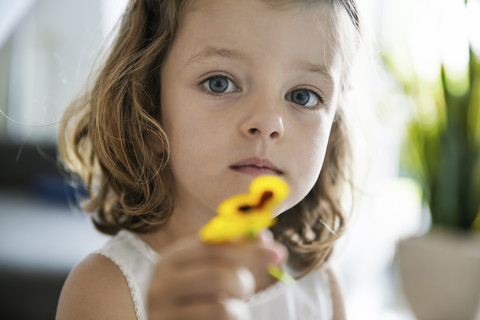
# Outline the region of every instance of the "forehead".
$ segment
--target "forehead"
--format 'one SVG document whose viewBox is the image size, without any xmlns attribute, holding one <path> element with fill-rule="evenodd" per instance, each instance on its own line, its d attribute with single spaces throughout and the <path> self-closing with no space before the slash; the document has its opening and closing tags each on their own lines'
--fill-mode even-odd
<svg viewBox="0 0 480 320">
<path fill-rule="evenodd" d="M 322 62 L 327 65 L 332 60 L 338 45 L 332 9 L 321 1 L 249 0 L 191 0 L 182 16 L 174 45 L 182 47 L 181 52 L 198 51 L 206 47 L 231 47 L 237 51 L 254 54 L 262 51 L 291 58 L 301 55 L 305 59 L 311 61 Z"/>
<path fill-rule="evenodd" d="M 331 18 L 335 13 L 334 6 L 323 0 L 188 0 L 185 7 L 184 14 L 190 16 L 198 14 L 199 15 L 207 13 L 218 16 L 229 12 L 232 16 L 241 16 L 243 12 L 248 11 L 248 9 L 255 11 L 261 15 L 267 20 L 272 13 L 290 13 L 299 15 L 310 20 L 309 22 L 320 19 L 327 23 L 333 22 Z M 185 20 L 189 20 L 188 16 L 186 19 L 182 19 L 181 24 L 184 24 Z"/>
</svg>

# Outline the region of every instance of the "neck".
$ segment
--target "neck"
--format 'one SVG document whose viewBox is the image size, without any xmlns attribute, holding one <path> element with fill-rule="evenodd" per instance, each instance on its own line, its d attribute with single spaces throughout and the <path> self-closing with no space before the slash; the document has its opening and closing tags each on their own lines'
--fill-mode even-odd
<svg viewBox="0 0 480 320">
<path fill-rule="evenodd" d="M 196 236 L 200 230 L 208 221 L 214 217 L 215 213 L 210 210 L 194 210 L 177 204 L 167 224 L 162 227 L 161 228 L 150 233 L 140 235 L 141 238 L 154 250 L 160 254 L 164 248 L 177 241 L 189 237 Z"/>
</svg>

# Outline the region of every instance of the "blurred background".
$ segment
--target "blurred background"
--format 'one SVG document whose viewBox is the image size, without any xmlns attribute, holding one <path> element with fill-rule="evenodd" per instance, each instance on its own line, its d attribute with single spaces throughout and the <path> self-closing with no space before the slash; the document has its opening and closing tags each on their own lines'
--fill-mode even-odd
<svg viewBox="0 0 480 320">
<path fill-rule="evenodd" d="M 480 228 L 479 208 L 480 196 L 480 0 L 358 0 L 367 22 L 368 37 L 372 47 L 357 74 L 362 80 L 356 90 L 352 124 L 356 129 L 355 141 L 358 157 L 359 193 L 346 235 L 339 245 L 333 261 L 342 277 L 349 319 L 474 319 L 478 314 L 480 298 L 480 257 L 478 235 Z M 82 88 L 102 48 L 108 47 L 108 38 L 128 0 L 0 0 L 0 319 L 53 319 L 59 292 L 69 270 L 87 254 L 101 246 L 108 238 L 97 233 L 86 216 L 72 204 L 74 190 L 65 181 L 56 163 L 56 136 L 62 111 Z M 474 310 L 466 315 L 435 317 L 420 309 L 431 301 L 435 306 L 444 305 L 450 310 Z M 463 288 L 472 288 L 466 294 L 472 306 L 455 305 L 446 289 L 436 287 L 443 281 L 458 292 Z M 470 260 L 460 263 L 460 272 L 450 264 L 462 258 L 442 250 L 451 246 L 455 254 L 465 251 Z M 454 242 L 435 244 L 431 237 L 440 233 L 454 234 Z M 411 264 L 421 260 L 431 252 L 438 252 L 440 256 L 419 266 Z M 440 275 L 442 281 L 428 278 L 446 268 L 447 276 Z M 437 298 L 426 287 L 449 295 Z M 465 275 L 467 285 L 456 278 L 458 274 Z M 411 270 L 425 270 L 425 274 L 411 274 Z M 420 287 L 422 280 L 431 281 Z"/>
</svg>

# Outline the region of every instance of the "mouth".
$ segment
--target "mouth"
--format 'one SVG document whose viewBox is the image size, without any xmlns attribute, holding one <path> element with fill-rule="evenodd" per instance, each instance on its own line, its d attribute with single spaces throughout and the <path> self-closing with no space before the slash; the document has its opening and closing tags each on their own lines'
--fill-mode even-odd
<svg viewBox="0 0 480 320">
<path fill-rule="evenodd" d="M 267 159 L 254 158 L 250 158 L 241 161 L 230 166 L 230 169 L 234 170 L 234 171 L 253 176 L 266 175 L 283 175 L 283 172 L 278 168 L 270 161 Z"/>
</svg>

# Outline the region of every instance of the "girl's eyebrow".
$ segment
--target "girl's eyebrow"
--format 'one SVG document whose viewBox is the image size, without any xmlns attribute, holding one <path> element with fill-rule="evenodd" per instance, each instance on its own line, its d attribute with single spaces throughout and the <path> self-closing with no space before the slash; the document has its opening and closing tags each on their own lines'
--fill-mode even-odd
<svg viewBox="0 0 480 320">
<path fill-rule="evenodd" d="M 217 47 L 213 46 L 208 46 L 202 50 L 186 60 L 186 62 L 182 65 L 181 69 L 190 66 L 200 63 L 205 60 L 216 58 L 221 58 L 251 62 L 251 58 L 250 58 L 239 50 Z M 325 65 L 313 63 L 309 61 L 305 60 L 298 60 L 293 63 L 291 67 L 292 70 L 300 70 L 319 75 L 322 77 L 331 78 L 332 76 L 331 72 Z"/>
<path fill-rule="evenodd" d="M 204 60 L 217 57 L 229 59 L 247 61 L 247 62 L 251 60 L 246 55 L 241 52 L 237 50 L 231 49 L 209 46 L 207 47 L 191 57 L 185 62 L 182 68 L 194 64 L 201 62 Z"/>
<path fill-rule="evenodd" d="M 297 69 L 311 73 L 317 74 L 323 77 L 331 78 L 332 76 L 331 72 L 330 71 L 325 65 L 321 64 L 317 64 L 304 60 L 300 60 L 296 62 L 292 65 L 292 69 Z"/>
</svg>

